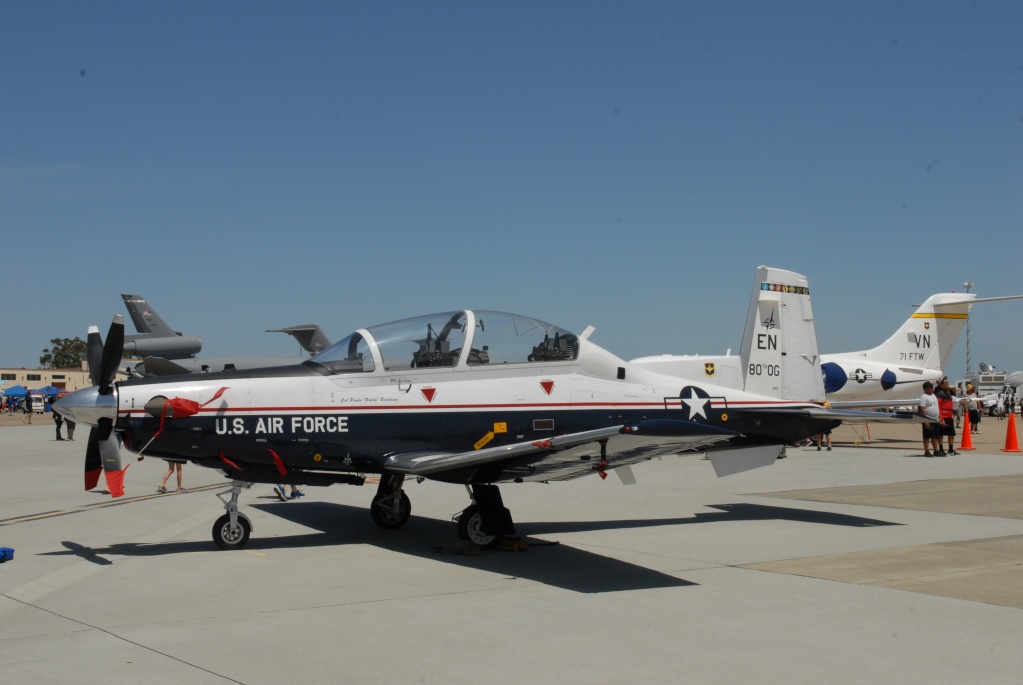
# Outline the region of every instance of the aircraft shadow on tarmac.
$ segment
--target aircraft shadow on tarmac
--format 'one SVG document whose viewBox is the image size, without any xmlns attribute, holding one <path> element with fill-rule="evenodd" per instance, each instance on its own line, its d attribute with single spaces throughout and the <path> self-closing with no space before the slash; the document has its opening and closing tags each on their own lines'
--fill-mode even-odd
<svg viewBox="0 0 1023 685">
<path fill-rule="evenodd" d="M 251 537 L 247 549 L 266 550 L 360 544 L 370 544 L 393 552 L 528 580 L 582 593 L 594 593 L 691 586 L 696 583 L 638 565 L 581 550 L 568 545 L 527 539 L 534 554 L 490 552 L 477 555 L 444 554 L 440 543 L 452 539 L 452 524 L 447 521 L 414 516 L 399 530 L 383 530 L 373 525 L 363 508 L 324 502 L 297 502 L 285 504 L 255 504 L 254 508 L 316 531 L 268 538 Z M 676 518 L 605 521 L 529 522 L 516 524 L 521 536 L 736 521 L 786 520 L 828 525 L 863 527 L 898 525 L 890 522 L 848 515 L 783 507 L 740 503 L 711 505 L 721 511 Z M 152 556 L 215 551 L 211 540 L 153 543 L 117 543 L 104 548 L 91 548 L 69 541 L 61 542 L 66 551 L 49 552 L 42 555 L 72 555 L 99 565 L 113 564 L 108 556 Z"/>
<path fill-rule="evenodd" d="M 519 532 L 526 534 L 547 534 L 602 530 L 652 527 L 738 521 L 779 520 L 851 527 L 873 527 L 903 524 L 837 513 L 744 503 L 728 504 L 706 505 L 721 511 L 698 513 L 685 517 L 658 519 L 645 519 L 608 521 L 515 523 Z"/>
</svg>

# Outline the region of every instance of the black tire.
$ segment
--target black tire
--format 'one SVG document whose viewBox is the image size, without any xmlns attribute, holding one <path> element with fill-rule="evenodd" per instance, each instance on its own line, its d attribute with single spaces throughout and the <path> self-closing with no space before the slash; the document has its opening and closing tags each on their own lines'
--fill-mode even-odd
<svg viewBox="0 0 1023 685">
<path fill-rule="evenodd" d="M 218 547 L 224 550 L 237 550 L 245 547 L 249 539 L 251 531 L 251 523 L 244 517 L 239 515 L 237 520 L 238 528 L 232 532 L 230 525 L 230 516 L 225 514 L 216 520 L 212 530 L 213 540 Z"/>
<path fill-rule="evenodd" d="M 383 502 L 389 498 L 376 496 L 371 503 L 370 511 L 371 517 L 375 524 L 384 529 L 396 529 L 401 527 L 409 520 L 411 513 L 411 504 L 410 500 L 406 494 L 402 492 L 399 503 L 399 507 L 397 512 L 393 511 L 390 507 L 383 506 Z"/>
<path fill-rule="evenodd" d="M 482 519 L 478 505 L 469 505 L 460 515 L 457 524 L 458 538 L 474 543 L 482 549 L 491 549 L 497 546 L 500 541 L 499 535 L 486 535 L 482 529 Z"/>
</svg>

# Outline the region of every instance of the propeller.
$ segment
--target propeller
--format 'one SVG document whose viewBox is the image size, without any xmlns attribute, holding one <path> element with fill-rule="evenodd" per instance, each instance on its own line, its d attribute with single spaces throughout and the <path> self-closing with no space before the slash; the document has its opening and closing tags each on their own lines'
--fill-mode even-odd
<svg viewBox="0 0 1023 685">
<path fill-rule="evenodd" d="M 88 340 L 88 356 L 90 364 L 90 377 L 94 385 L 99 386 L 99 391 L 102 396 L 110 393 L 112 383 L 123 355 L 124 337 L 124 318 L 120 315 L 115 315 L 110 326 L 105 345 L 99 335 L 97 328 L 95 337 L 90 329 Z M 99 362 L 96 367 L 91 366 L 96 357 Z"/>
<path fill-rule="evenodd" d="M 113 430 L 114 419 L 109 416 L 100 416 L 90 431 L 85 457 L 85 490 L 91 490 L 98 485 L 101 470 L 105 473 L 110 494 L 115 498 L 124 495 L 123 483 L 124 471 L 121 467 L 119 440 Z M 102 397 L 111 395 L 114 389 L 112 384 L 122 357 L 124 338 L 124 317 L 115 314 L 104 343 L 96 326 L 90 326 L 87 343 L 87 355 L 90 371 L 90 379 L 96 388 L 92 389 Z M 116 418 L 116 399 L 114 405 L 114 415 Z M 109 404 L 108 401 L 96 404 Z"/>
</svg>

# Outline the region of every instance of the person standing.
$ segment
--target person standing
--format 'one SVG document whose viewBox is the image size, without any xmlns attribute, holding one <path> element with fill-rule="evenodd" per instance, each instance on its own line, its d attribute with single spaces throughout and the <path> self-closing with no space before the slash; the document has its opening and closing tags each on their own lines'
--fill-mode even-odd
<svg viewBox="0 0 1023 685">
<path fill-rule="evenodd" d="M 173 462 L 169 460 L 165 460 L 168 465 L 168 470 L 164 475 L 157 489 L 158 493 L 164 494 L 168 492 L 166 485 L 172 473 L 176 472 L 177 488 L 177 492 L 184 492 L 185 490 L 182 485 L 182 470 L 183 464 L 180 462 Z"/>
<path fill-rule="evenodd" d="M 63 441 L 64 439 L 61 434 L 61 431 L 63 423 L 63 418 L 61 414 L 55 410 L 54 406 L 53 406 L 56 401 L 56 396 L 47 399 L 47 402 L 50 406 L 50 411 L 55 423 L 56 431 L 56 441 Z"/>
<path fill-rule="evenodd" d="M 31 393 L 27 392 L 24 399 L 24 404 L 26 416 L 22 418 L 22 422 L 31 425 L 33 413 L 33 399 Z"/>
<path fill-rule="evenodd" d="M 954 442 L 956 434 L 954 412 L 954 406 L 955 390 L 950 388 L 947 377 L 941 379 L 935 391 L 934 395 L 938 399 L 939 411 L 941 422 L 941 433 L 947 437 L 948 446 L 947 455 L 958 455 L 954 448 Z M 939 437 L 939 447 L 941 441 Z"/>
<path fill-rule="evenodd" d="M 980 404 L 977 398 L 977 392 L 975 386 L 968 384 L 966 389 L 967 399 L 967 409 L 970 422 L 971 433 L 980 435 L 979 426 L 981 419 Z"/>
<path fill-rule="evenodd" d="M 283 484 L 276 484 L 273 489 L 278 498 L 283 502 L 289 499 L 298 499 L 305 496 L 305 494 L 299 490 L 297 485 L 293 484 L 290 485 L 290 496 L 286 498 Z"/>
<path fill-rule="evenodd" d="M 940 420 L 940 412 L 937 398 L 934 395 L 934 387 L 932 382 L 926 381 L 923 385 L 923 392 L 918 401 L 918 414 L 924 417 L 927 422 L 922 425 L 922 434 L 925 451 L 924 457 L 939 456 L 946 456 L 940 448 L 941 427 Z M 934 452 L 932 456 L 931 448 Z"/>
<path fill-rule="evenodd" d="M 830 429 L 816 435 L 817 451 L 821 451 L 822 443 L 822 439 L 826 441 L 826 451 L 832 451 L 831 433 Z"/>
</svg>

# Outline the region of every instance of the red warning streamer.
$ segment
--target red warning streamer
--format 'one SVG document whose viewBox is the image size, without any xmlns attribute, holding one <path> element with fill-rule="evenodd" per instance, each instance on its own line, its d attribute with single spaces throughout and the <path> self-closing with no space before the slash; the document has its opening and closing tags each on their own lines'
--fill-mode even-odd
<svg viewBox="0 0 1023 685">
<path fill-rule="evenodd" d="M 283 477 L 287 475 L 287 469 L 279 456 L 275 451 L 271 449 L 270 452 L 274 460 L 274 462 L 281 476 Z"/>
<path fill-rule="evenodd" d="M 121 497 L 125 494 L 124 487 L 124 479 L 127 468 L 132 464 L 128 464 L 123 470 L 106 472 L 107 487 L 110 494 L 113 498 Z"/>
<path fill-rule="evenodd" d="M 183 418 L 197 414 L 204 407 L 219 398 L 229 388 L 225 387 L 221 387 L 214 395 L 211 399 L 201 404 L 189 399 L 181 398 L 173 398 L 165 401 L 161 412 L 161 421 L 158 431 L 154 434 L 153 439 L 160 435 L 163 431 L 168 408 L 171 408 L 171 418 Z"/>
</svg>

